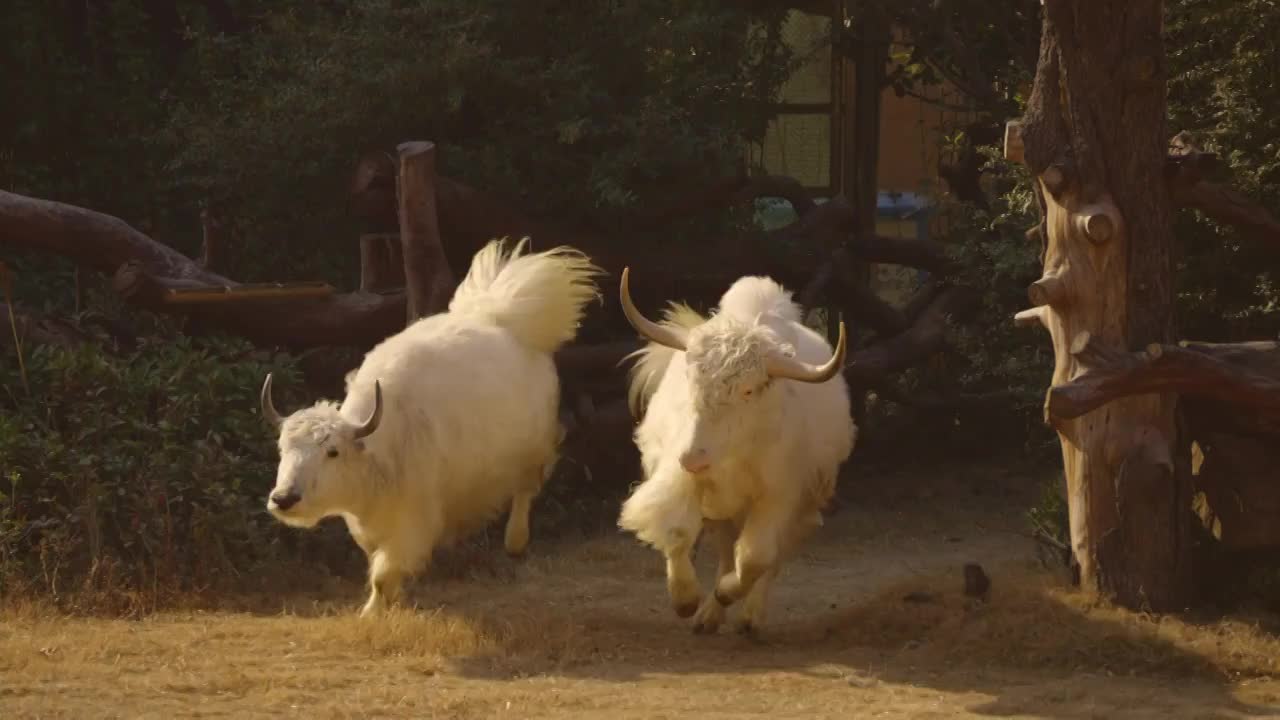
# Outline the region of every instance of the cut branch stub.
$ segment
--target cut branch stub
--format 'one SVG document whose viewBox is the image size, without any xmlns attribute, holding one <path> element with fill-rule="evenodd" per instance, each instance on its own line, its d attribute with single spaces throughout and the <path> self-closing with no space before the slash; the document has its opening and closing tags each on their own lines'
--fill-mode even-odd
<svg viewBox="0 0 1280 720">
<path fill-rule="evenodd" d="M 1010 120 L 1006 125 L 1004 140 L 1004 156 L 1007 161 L 1021 164 L 1024 160 L 1024 148 L 1022 130 L 1022 120 Z"/>
<path fill-rule="evenodd" d="M 1058 272 L 1054 271 L 1049 273 L 1032 283 L 1028 289 L 1028 296 L 1032 304 L 1037 307 L 1050 306 L 1057 308 L 1063 307 L 1067 304 L 1068 292 L 1065 282 Z"/>
<path fill-rule="evenodd" d="M 1100 202 L 1081 207 L 1074 215 L 1073 219 L 1079 232 L 1096 245 L 1106 244 L 1120 231 L 1121 222 L 1118 210 L 1111 202 Z"/>
<path fill-rule="evenodd" d="M 1014 315 L 1014 323 L 1016 327 L 1037 327 L 1049 328 L 1045 317 L 1046 307 L 1035 307 L 1030 309 L 1022 310 Z"/>
<path fill-rule="evenodd" d="M 1068 163 L 1060 162 L 1049 166 L 1041 175 L 1041 180 L 1046 190 L 1055 196 L 1060 196 L 1069 187 L 1072 180 L 1072 172 Z"/>
</svg>

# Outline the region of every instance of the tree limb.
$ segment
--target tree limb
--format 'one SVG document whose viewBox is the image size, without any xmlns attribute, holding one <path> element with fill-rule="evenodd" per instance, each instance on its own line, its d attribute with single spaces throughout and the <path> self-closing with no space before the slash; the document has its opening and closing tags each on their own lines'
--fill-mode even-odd
<svg viewBox="0 0 1280 720">
<path fill-rule="evenodd" d="M 1198 210 L 1214 220 L 1240 229 L 1280 248 L 1280 221 L 1270 211 L 1231 188 L 1211 182 L 1205 178 L 1222 168 L 1217 154 L 1201 151 L 1193 141 L 1189 133 L 1183 131 L 1171 139 L 1164 175 L 1174 201 L 1180 206 Z"/>
<path fill-rule="evenodd" d="M 210 285 L 238 288 L 241 284 L 202 267 L 195 261 L 137 231 L 119 218 L 79 207 L 0 191 L 0 241 L 21 248 L 60 255 L 80 265 L 114 276 L 115 286 L 131 304 L 153 310 L 188 315 L 196 328 L 223 331 L 249 339 L 256 344 L 307 347 L 322 345 L 348 345 L 367 348 L 403 328 L 405 309 L 404 293 L 385 295 L 354 293 L 300 301 L 265 301 L 226 306 L 177 306 L 159 302 L 165 289 Z"/>
<path fill-rule="evenodd" d="M 137 261 L 152 275 L 207 284 L 236 286 L 236 282 L 201 267 L 197 263 L 165 245 L 156 242 L 118 218 L 81 207 L 0 191 L 0 241 L 16 247 L 61 255 L 80 265 L 109 275 L 126 262 Z"/>
<path fill-rule="evenodd" d="M 656 211 L 643 215 L 635 221 L 640 228 L 649 229 L 660 227 L 676 219 L 691 216 L 697 213 L 750 202 L 763 197 L 777 197 L 790 202 L 798 217 L 804 217 L 816 207 L 813 197 L 796 179 L 784 176 L 764 175 L 753 176 L 741 175 L 716 182 L 709 187 L 683 194 L 678 200 Z"/>
<path fill-rule="evenodd" d="M 1187 344 L 1180 346 L 1154 344 L 1139 353 L 1088 353 L 1086 345 L 1079 356 L 1088 355 L 1089 370 L 1070 382 L 1051 388 L 1046 405 L 1047 414 L 1063 420 L 1077 418 L 1118 398 L 1141 394 L 1169 392 L 1249 409 L 1280 417 L 1280 347 L 1274 342 L 1230 345 Z"/>
<path fill-rule="evenodd" d="M 951 262 L 943 247 L 933 241 L 902 237 L 895 238 L 872 234 L 859 236 L 856 232 L 856 211 L 844 196 L 837 196 L 818 206 L 811 212 L 790 225 L 770 232 L 772 239 L 777 242 L 803 244 L 805 239 L 825 233 L 833 233 L 843 236 L 844 246 L 850 254 L 864 261 L 908 266 L 933 271 L 944 271 L 950 267 Z"/>
<path fill-rule="evenodd" d="M 853 354 L 845 369 L 845 378 L 860 385 L 875 385 L 883 382 L 888 375 L 915 365 L 942 349 L 946 342 L 948 324 L 950 317 L 964 315 L 977 306 L 978 297 L 972 290 L 956 286 L 942 291 L 922 313 L 913 325 L 902 333 Z"/>
<path fill-rule="evenodd" d="M 1172 185 L 1171 189 L 1175 203 L 1181 206 L 1198 210 L 1216 221 L 1236 227 L 1280 249 L 1280 221 L 1265 208 L 1255 203 L 1239 192 L 1204 180 L 1189 186 Z"/>
</svg>

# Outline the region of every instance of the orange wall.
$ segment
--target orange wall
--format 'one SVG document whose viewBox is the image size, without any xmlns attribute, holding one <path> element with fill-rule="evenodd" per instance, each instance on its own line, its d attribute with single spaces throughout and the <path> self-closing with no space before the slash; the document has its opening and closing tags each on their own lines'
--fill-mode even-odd
<svg viewBox="0 0 1280 720">
<path fill-rule="evenodd" d="M 929 190 L 936 192 L 943 190 L 937 176 L 937 163 L 943 140 L 943 133 L 963 119 L 963 115 L 953 110 L 946 110 L 911 96 L 900 97 L 891 89 L 886 89 L 882 97 L 880 155 L 878 170 L 878 184 L 883 191 L 918 192 Z M 938 97 L 949 104 L 959 104 L 954 92 L 948 93 L 946 87 L 928 92 L 929 97 Z"/>
</svg>

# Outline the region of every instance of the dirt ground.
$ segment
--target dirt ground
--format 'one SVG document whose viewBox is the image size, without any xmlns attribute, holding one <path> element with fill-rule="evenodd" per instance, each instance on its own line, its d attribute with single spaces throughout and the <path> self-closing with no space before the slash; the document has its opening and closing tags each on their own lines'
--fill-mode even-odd
<svg viewBox="0 0 1280 720">
<path fill-rule="evenodd" d="M 0 623 L 0 718 L 206 717 L 661 718 L 829 718 L 880 717 L 1189 718 L 1280 717 L 1280 643 L 1250 619 L 1159 619 L 1113 610 L 1069 591 L 1039 566 L 1019 513 L 1035 494 L 1034 477 L 973 475 L 874 493 L 856 490 L 776 583 L 768 625 L 758 640 L 737 636 L 726 626 L 718 636 L 694 636 L 666 603 L 660 557 L 620 533 L 583 542 L 535 543 L 524 562 L 499 561 L 465 579 L 421 581 L 412 591 L 419 607 L 370 622 L 354 617 L 363 590 L 353 582 L 330 597 L 253 599 L 254 611 L 167 612 L 139 620 L 65 618 L 32 607 L 5 610 Z M 962 597 L 961 566 L 970 560 L 982 563 L 994 581 L 989 603 Z M 703 549 L 698 564 L 708 578 L 712 553 Z M 888 489 L 898 480 L 877 478 Z"/>
</svg>

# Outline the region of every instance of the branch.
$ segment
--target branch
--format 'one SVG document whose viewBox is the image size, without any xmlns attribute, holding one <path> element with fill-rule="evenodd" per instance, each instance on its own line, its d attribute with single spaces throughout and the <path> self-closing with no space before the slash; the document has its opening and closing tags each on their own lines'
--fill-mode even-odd
<svg viewBox="0 0 1280 720">
<path fill-rule="evenodd" d="M 156 242 L 118 218 L 76 206 L 0 191 L 0 242 L 14 246 L 63 256 L 82 266 L 107 274 L 113 273 L 126 262 L 137 261 L 151 274 L 178 280 L 190 280 L 206 284 L 236 286 L 234 281 L 201 267 L 195 262 L 167 246 Z"/>
<path fill-rule="evenodd" d="M 643 229 L 654 229 L 677 219 L 724 207 L 743 204 L 765 197 L 777 197 L 790 202 L 798 217 L 804 217 L 817 207 L 811 195 L 796 179 L 786 176 L 764 175 L 752 176 L 740 175 L 719 181 L 708 187 L 686 192 L 674 202 L 654 212 L 647 213 L 636 219 L 637 226 Z"/>
<path fill-rule="evenodd" d="M 1203 181 L 1188 186 L 1174 184 L 1171 188 L 1174 200 L 1178 205 L 1198 210 L 1216 221 L 1239 228 L 1259 239 L 1280 247 L 1280 221 L 1266 209 L 1255 203 L 1239 192 L 1226 187 Z"/>
<path fill-rule="evenodd" d="M 932 241 L 913 238 L 896 238 L 877 235 L 856 235 L 856 212 L 845 197 L 838 196 L 821 205 L 789 226 L 772 231 L 768 234 L 777 242 L 805 245 L 806 239 L 828 233 L 847 235 L 845 246 L 850 254 L 868 262 L 896 264 L 938 272 L 947 270 L 951 262 L 943 247 Z"/>
<path fill-rule="evenodd" d="M 1122 397 L 1152 393 L 1175 392 L 1185 396 L 1223 403 L 1280 417 L 1280 346 L 1276 343 L 1254 343 L 1238 345 L 1185 344 L 1181 346 L 1153 344 L 1143 352 L 1129 353 L 1112 350 L 1102 351 L 1087 342 L 1078 349 L 1073 342 L 1073 352 L 1089 365 L 1089 370 L 1070 382 L 1051 388 L 1046 406 L 1047 414 L 1060 419 L 1073 419 Z"/>
<path fill-rule="evenodd" d="M 852 264 L 844 251 L 837 251 L 832 261 L 839 284 L 840 299 L 846 312 L 855 319 L 861 321 L 882 336 L 894 336 L 906 330 L 910 324 L 906 316 L 899 310 L 882 299 L 862 283 L 857 282 Z"/>
<path fill-rule="evenodd" d="M 368 348 L 404 327 L 405 294 L 383 295 L 356 293 L 295 301 L 265 300 L 225 306 L 177 305 L 159 302 L 165 290 L 190 288 L 210 285 L 237 288 L 242 284 L 202 268 L 197 262 L 146 236 L 118 218 L 79 207 L 0 191 L 0 242 L 40 252 L 64 256 L 79 265 L 114 275 L 115 286 L 131 304 L 161 312 L 188 315 L 197 327 L 217 330 L 247 338 L 258 345 L 304 347 L 323 345 L 348 345 Z"/>
<path fill-rule="evenodd" d="M 846 378 L 859 385 L 882 384 L 888 375 L 919 363 L 944 347 L 947 335 L 948 321 L 952 316 L 962 316 L 977 306 L 978 296 L 970 290 L 962 287 L 950 287 L 939 294 L 909 329 L 885 341 L 853 354 L 845 369 Z"/>
<path fill-rule="evenodd" d="M 1210 182 L 1205 178 L 1221 168 L 1217 153 L 1202 152 L 1185 131 L 1172 138 L 1164 172 L 1166 181 L 1175 202 L 1181 206 L 1196 209 L 1218 222 L 1236 227 L 1261 239 L 1280 247 L 1280 221 L 1265 208 L 1231 188 Z"/>
</svg>

